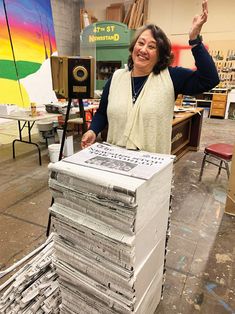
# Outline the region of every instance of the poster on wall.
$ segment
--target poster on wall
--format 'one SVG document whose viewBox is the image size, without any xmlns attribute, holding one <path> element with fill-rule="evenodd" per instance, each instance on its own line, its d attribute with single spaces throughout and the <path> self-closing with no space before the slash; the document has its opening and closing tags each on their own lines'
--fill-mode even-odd
<svg viewBox="0 0 235 314">
<path fill-rule="evenodd" d="M 46 103 L 57 100 L 52 89 L 50 61 L 50 56 L 58 54 L 57 53 L 51 5 L 50 0 L 23 0 L 19 1 L 9 0 L 0 0 L 0 98 L 0 104 L 15 104 L 20 107 L 28 107 L 31 102 L 42 103 Z"/>
</svg>

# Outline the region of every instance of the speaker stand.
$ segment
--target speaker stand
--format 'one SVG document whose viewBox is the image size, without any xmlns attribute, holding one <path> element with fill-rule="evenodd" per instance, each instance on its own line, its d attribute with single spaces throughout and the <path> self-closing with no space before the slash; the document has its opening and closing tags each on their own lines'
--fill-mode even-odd
<svg viewBox="0 0 235 314">
<path fill-rule="evenodd" d="M 61 144 L 59 156 L 59 162 L 62 158 L 63 154 L 63 150 L 66 136 L 68 120 L 69 118 L 70 109 L 71 109 L 72 98 L 68 98 L 68 104 L 65 119 L 63 127 L 63 131 Z M 79 105 L 80 117 L 83 118 L 82 131 L 84 133 L 85 133 L 87 129 L 86 124 L 85 113 L 82 99 L 79 99 Z M 51 213 L 49 213 L 46 235 L 48 237 L 50 233 L 51 221 Z M 54 198 L 52 196 L 51 205 L 49 206 L 52 206 L 54 202 Z"/>
</svg>

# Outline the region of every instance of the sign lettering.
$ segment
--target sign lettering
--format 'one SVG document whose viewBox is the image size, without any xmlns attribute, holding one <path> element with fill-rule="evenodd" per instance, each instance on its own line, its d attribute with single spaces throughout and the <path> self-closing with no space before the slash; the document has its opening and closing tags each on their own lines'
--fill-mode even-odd
<svg viewBox="0 0 235 314">
<path fill-rule="evenodd" d="M 116 42 L 120 40 L 120 35 L 118 34 L 114 34 L 112 35 L 99 35 L 101 36 L 93 35 L 89 35 L 89 41 L 90 43 L 98 41 L 112 41 Z"/>
</svg>

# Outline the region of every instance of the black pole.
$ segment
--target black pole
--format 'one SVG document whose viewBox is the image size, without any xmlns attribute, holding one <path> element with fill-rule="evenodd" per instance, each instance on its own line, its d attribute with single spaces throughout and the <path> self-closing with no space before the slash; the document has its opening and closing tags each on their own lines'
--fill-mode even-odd
<svg viewBox="0 0 235 314">
<path fill-rule="evenodd" d="M 87 130 L 86 120 L 86 116 L 84 108 L 83 100 L 79 98 L 79 106 L 80 118 L 84 119 L 83 120 L 82 127 L 82 133 L 84 134 Z"/>
<path fill-rule="evenodd" d="M 62 158 L 63 154 L 63 150 L 66 136 L 67 128 L 67 122 L 69 118 L 69 116 L 71 105 L 72 100 L 70 97 L 68 100 L 68 104 L 66 114 L 64 123 L 63 128 L 62 139 L 61 144 L 59 158 L 59 162 Z"/>
<path fill-rule="evenodd" d="M 6 21 L 8 32 L 10 42 L 12 53 L 15 69 L 16 73 L 17 81 L 19 89 L 22 102 L 23 106 L 24 104 L 24 100 L 20 83 L 20 78 L 16 63 L 16 59 L 14 49 L 11 33 L 10 25 L 9 23 L 7 11 L 5 0 L 3 0 L 3 5 Z"/>
<path fill-rule="evenodd" d="M 72 98 L 69 98 L 68 100 L 68 104 L 66 114 L 64 123 L 63 128 L 62 139 L 61 144 L 59 158 L 59 162 L 62 158 L 63 154 L 63 150 L 66 136 L 67 128 L 67 124 L 69 117 L 70 110 L 71 106 Z M 51 213 L 49 213 L 49 215 L 47 227 L 46 236 L 48 237 L 50 233 L 51 219 Z M 50 208 L 52 206 L 54 202 L 54 198 L 52 197 Z"/>
</svg>

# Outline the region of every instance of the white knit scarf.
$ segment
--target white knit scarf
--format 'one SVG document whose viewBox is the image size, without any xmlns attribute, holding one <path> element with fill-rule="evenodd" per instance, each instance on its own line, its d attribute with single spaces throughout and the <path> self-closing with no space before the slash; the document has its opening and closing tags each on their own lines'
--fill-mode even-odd
<svg viewBox="0 0 235 314">
<path fill-rule="evenodd" d="M 107 140 L 109 143 L 130 149 L 138 149 L 151 152 L 169 154 L 171 150 L 171 138 L 174 101 L 174 87 L 168 69 L 161 71 L 159 75 L 150 74 L 143 88 L 134 105 L 132 104 L 131 72 L 125 69 L 116 70 L 112 79 L 109 93 L 107 113 L 109 126 Z"/>
</svg>

